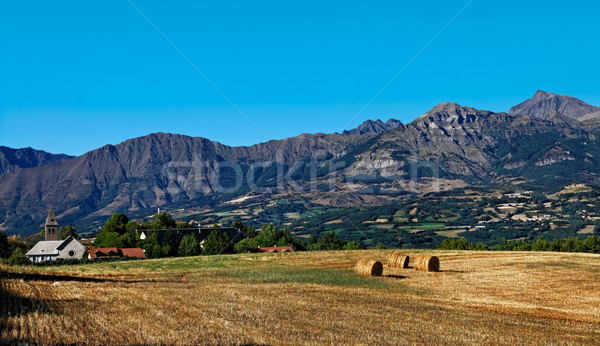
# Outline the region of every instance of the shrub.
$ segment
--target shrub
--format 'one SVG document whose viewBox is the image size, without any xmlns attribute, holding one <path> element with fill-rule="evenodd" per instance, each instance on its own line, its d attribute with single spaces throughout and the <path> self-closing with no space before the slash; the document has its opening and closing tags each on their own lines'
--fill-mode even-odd
<svg viewBox="0 0 600 346">
<path fill-rule="evenodd" d="M 11 265 L 26 265 L 31 263 L 25 254 L 22 249 L 17 247 L 13 252 L 9 259 L 8 260 L 8 264 Z"/>
</svg>

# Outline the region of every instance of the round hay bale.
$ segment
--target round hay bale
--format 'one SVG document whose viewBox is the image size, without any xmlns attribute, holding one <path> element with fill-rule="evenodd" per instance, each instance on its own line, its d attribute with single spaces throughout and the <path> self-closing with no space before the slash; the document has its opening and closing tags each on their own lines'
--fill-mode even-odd
<svg viewBox="0 0 600 346">
<path fill-rule="evenodd" d="M 424 255 L 420 255 L 416 257 L 414 264 L 415 269 L 417 270 L 430 272 L 434 272 L 439 271 L 439 258 L 435 256 Z"/>
<path fill-rule="evenodd" d="M 383 264 L 379 261 L 367 259 L 362 259 L 357 262 L 355 268 L 355 272 L 360 275 L 369 276 L 381 276 L 383 272 Z"/>
<path fill-rule="evenodd" d="M 409 256 L 400 252 L 396 251 L 393 251 L 388 258 L 388 266 L 392 267 L 401 268 L 408 268 L 409 258 Z"/>
<path fill-rule="evenodd" d="M 391 252 L 388 258 L 388 266 L 391 267 L 395 267 L 396 265 L 396 261 L 400 253 L 396 251 L 392 252 Z"/>
</svg>

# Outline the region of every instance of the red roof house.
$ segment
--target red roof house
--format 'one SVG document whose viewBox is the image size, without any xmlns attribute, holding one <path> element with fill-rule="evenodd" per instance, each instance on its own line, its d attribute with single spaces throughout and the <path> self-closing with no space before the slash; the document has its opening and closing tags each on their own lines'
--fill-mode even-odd
<svg viewBox="0 0 600 346">
<path fill-rule="evenodd" d="M 88 250 L 88 259 L 97 258 L 124 257 L 135 257 L 145 259 L 146 257 L 143 249 L 139 248 L 115 248 L 117 247 L 109 248 L 95 248 L 93 247 Z"/>
</svg>

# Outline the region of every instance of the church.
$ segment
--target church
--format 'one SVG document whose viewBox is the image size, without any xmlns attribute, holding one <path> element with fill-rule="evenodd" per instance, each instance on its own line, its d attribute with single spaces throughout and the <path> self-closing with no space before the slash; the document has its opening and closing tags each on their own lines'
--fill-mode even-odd
<svg viewBox="0 0 600 346">
<path fill-rule="evenodd" d="M 71 236 L 64 240 L 58 240 L 58 224 L 51 206 L 46 220 L 45 229 L 45 240 L 39 242 L 30 250 L 25 254 L 31 262 L 41 262 L 51 260 L 55 260 L 59 258 L 66 259 L 82 259 L 86 251 L 86 247 L 76 239 Z"/>
</svg>

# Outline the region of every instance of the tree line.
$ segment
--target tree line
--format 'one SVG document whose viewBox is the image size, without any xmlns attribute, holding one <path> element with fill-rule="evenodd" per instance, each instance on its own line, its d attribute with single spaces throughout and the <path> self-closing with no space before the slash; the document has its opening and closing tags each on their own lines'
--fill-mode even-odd
<svg viewBox="0 0 600 346">
<path fill-rule="evenodd" d="M 534 241 L 529 241 L 525 239 L 508 241 L 504 238 L 501 244 L 491 246 L 481 243 L 472 243 L 463 238 L 448 238 L 443 240 L 441 244 L 436 247 L 440 250 L 472 250 L 495 251 L 540 251 L 563 252 L 600 253 L 600 236 L 589 235 L 585 240 L 577 237 L 563 238 L 558 238 L 551 241 L 546 241 L 543 237 L 539 237 Z"/>
<path fill-rule="evenodd" d="M 194 228 L 190 223 L 176 222 L 169 213 L 163 212 L 155 215 L 151 221 L 140 223 L 130 220 L 124 213 L 116 213 L 109 217 L 94 241 L 94 247 L 114 247 L 123 248 L 138 247 L 143 248 L 147 258 L 227 254 L 252 252 L 260 247 L 283 246 L 288 246 L 297 251 L 341 250 L 363 249 L 358 242 L 341 240 L 334 232 L 326 232 L 319 238 L 313 235 L 308 241 L 292 235 L 288 229 L 278 229 L 273 224 L 264 225 L 259 230 L 250 225 L 244 225 L 239 219 L 231 226 L 242 231 L 246 237 L 239 241 L 231 240 L 228 234 L 217 229 L 212 231 L 202 245 L 194 235 L 188 234 L 181 238 L 177 237 L 174 231 L 178 228 Z M 30 263 L 24 254 L 39 241 L 44 240 L 44 230 L 23 240 L 16 236 L 8 237 L 0 231 L 0 258 L 12 265 L 21 265 Z M 65 239 L 70 236 L 80 239 L 75 228 L 71 226 L 66 226 L 59 229 L 59 239 Z M 145 239 L 140 239 L 140 230 L 145 230 L 148 235 Z M 167 230 L 163 237 L 159 237 L 158 229 Z"/>
</svg>

